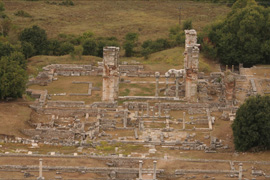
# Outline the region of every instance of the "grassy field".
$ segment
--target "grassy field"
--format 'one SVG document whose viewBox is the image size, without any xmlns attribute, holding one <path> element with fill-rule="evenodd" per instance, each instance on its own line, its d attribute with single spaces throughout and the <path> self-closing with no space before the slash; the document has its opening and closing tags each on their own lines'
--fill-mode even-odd
<svg viewBox="0 0 270 180">
<path fill-rule="evenodd" d="M 81 34 L 87 31 L 91 31 L 100 36 L 114 36 L 121 40 L 127 32 L 136 32 L 140 34 L 139 40 L 143 41 L 147 39 L 153 39 L 167 37 L 170 27 L 179 23 L 179 8 L 181 5 L 181 20 L 192 19 L 194 28 L 198 31 L 201 31 L 203 27 L 214 20 L 219 16 L 225 15 L 229 12 L 229 8 L 223 5 L 208 3 L 185 1 L 132 1 L 106 1 L 100 0 L 96 1 L 78 0 L 73 0 L 76 6 L 63 6 L 50 4 L 45 1 L 30 1 L 18 0 L 14 1 L 6 0 L 2 0 L 5 4 L 6 13 L 11 19 L 13 23 L 21 29 L 34 25 L 38 25 L 46 30 L 49 37 L 56 37 L 59 33 L 74 34 Z M 13 15 L 19 10 L 23 10 L 31 15 L 33 17 L 21 17 Z M 53 0 L 49 0 L 49 2 L 53 2 Z"/>
<path fill-rule="evenodd" d="M 28 107 L 28 103 L 23 100 L 17 100 L 19 101 L 8 102 L 0 101 L 0 124 L 1 122 L 0 134 L 14 135 L 18 137 L 24 137 L 24 135 L 19 130 L 31 128 L 27 123 L 27 122 L 30 118 L 30 114 L 32 110 Z"/>
</svg>

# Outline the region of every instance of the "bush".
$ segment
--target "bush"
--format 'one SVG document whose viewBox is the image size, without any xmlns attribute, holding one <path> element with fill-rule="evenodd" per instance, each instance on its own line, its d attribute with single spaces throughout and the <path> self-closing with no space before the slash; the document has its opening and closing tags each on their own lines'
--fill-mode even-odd
<svg viewBox="0 0 270 180">
<path fill-rule="evenodd" d="M 169 36 L 171 48 L 172 47 L 184 45 L 185 41 L 185 36 L 184 32 L 181 28 L 180 25 L 177 25 L 170 28 Z"/>
<path fill-rule="evenodd" d="M 144 41 L 142 45 L 142 49 L 141 54 L 147 59 L 149 55 L 149 54 L 160 51 L 170 48 L 171 46 L 168 40 L 166 39 L 160 38 L 154 41 L 150 40 L 148 40 Z"/>
<path fill-rule="evenodd" d="M 33 45 L 30 43 L 26 42 L 22 42 L 21 44 L 21 48 L 24 55 L 26 59 L 27 59 L 33 56 L 35 51 Z"/>
<path fill-rule="evenodd" d="M 26 17 L 32 17 L 30 14 L 22 10 L 20 10 L 15 13 L 14 14 L 15 16 Z"/>
<path fill-rule="evenodd" d="M 270 116 L 270 96 L 253 96 L 248 99 L 244 104 L 240 106 L 236 113 L 236 117 L 232 125 L 234 139 L 235 149 L 241 151 L 246 151 L 252 148 L 265 149 L 270 149 L 270 120 L 269 122 Z"/>
<path fill-rule="evenodd" d="M 134 49 L 136 47 L 137 47 L 138 40 L 138 36 L 140 36 L 136 33 L 135 33 L 129 32 L 131 33 L 127 33 L 125 37 L 125 41 L 123 47 L 125 50 L 125 56 L 129 57 L 133 56 L 135 52 Z"/>
<path fill-rule="evenodd" d="M 59 4 L 59 5 L 72 6 L 74 6 L 74 2 L 71 0 L 64 0 L 60 3 Z"/>
<path fill-rule="evenodd" d="M 192 20 L 190 19 L 188 19 L 184 21 L 183 24 L 183 28 L 181 29 L 185 30 L 189 30 L 192 29 Z"/>
<path fill-rule="evenodd" d="M 64 55 L 74 52 L 74 47 L 71 43 L 67 42 L 64 42 L 63 44 L 62 42 L 59 48 L 59 55 Z"/>
<path fill-rule="evenodd" d="M 97 54 L 97 45 L 94 39 L 89 38 L 85 40 L 83 44 L 83 55 L 91 55 L 96 56 Z"/>
</svg>

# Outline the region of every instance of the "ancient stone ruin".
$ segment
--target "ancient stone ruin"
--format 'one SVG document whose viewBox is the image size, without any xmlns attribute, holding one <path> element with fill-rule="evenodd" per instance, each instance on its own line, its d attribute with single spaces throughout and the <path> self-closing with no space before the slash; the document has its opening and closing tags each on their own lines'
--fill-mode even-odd
<svg viewBox="0 0 270 180">
<path fill-rule="evenodd" d="M 144 154 L 124 156 L 116 153 L 103 157 L 98 155 L 74 154 L 70 158 L 82 157 L 100 161 L 106 165 L 102 167 L 55 167 L 42 166 L 42 159 L 39 166 L 26 167 L 20 166 L 0 166 L 0 170 L 11 169 L 15 170 L 36 171 L 39 167 L 39 174 L 38 179 L 45 179 L 41 169 L 49 171 L 75 172 L 101 174 L 103 179 L 167 179 L 181 177 L 192 179 L 202 179 L 191 174 L 202 175 L 206 179 L 215 175 L 225 177 L 225 179 L 232 178 L 242 179 L 243 171 L 241 162 L 205 160 L 191 160 L 175 159 L 176 162 L 210 163 L 226 163 L 231 165 L 229 169 L 175 169 L 174 174 L 163 169 L 156 168 L 159 162 L 168 162 L 168 156 L 158 160 L 150 156 L 156 153 L 158 148 L 165 149 L 187 151 L 201 151 L 207 153 L 211 153 L 230 148 L 223 140 L 211 135 L 217 118 L 224 120 L 233 120 L 241 99 L 235 97 L 245 98 L 260 91 L 269 92 L 269 82 L 267 78 L 259 82 L 264 88 L 257 89 L 258 80 L 247 75 L 250 69 L 239 67 L 239 72 L 232 67 L 231 72 L 227 66 L 225 71 L 213 72 L 206 75 L 199 71 L 199 44 L 197 44 L 197 34 L 195 30 L 185 30 L 186 37 L 183 68 L 168 69 L 165 73 L 145 71 L 143 65 L 136 62 L 132 63 L 119 63 L 119 47 L 103 47 L 103 62 L 99 62 L 98 66 L 86 65 L 53 64 L 44 67 L 42 72 L 35 78 L 30 80 L 29 84 L 38 84 L 44 86 L 48 86 L 60 77 L 80 77 L 85 76 L 102 77 L 102 88 L 98 87 L 91 81 L 72 81 L 73 85 L 87 85 L 88 91 L 84 93 L 65 93 L 51 94 L 46 90 L 27 89 L 27 93 L 37 99 L 31 106 L 33 112 L 29 122 L 33 128 L 21 131 L 30 138 L 4 137 L 2 142 L 8 142 L 28 144 L 33 144 L 37 143 L 63 147 L 76 146 L 82 149 L 91 146 L 97 147 L 104 141 L 111 145 L 116 143 L 138 145 L 149 148 L 148 152 Z M 147 84 L 153 85 L 152 95 L 120 95 L 120 84 L 124 85 L 137 84 L 142 87 Z M 59 96 L 68 98 L 73 96 L 87 98 L 92 98 L 95 91 L 101 91 L 102 96 L 100 100 L 89 103 L 85 101 L 57 100 L 52 98 Z M 143 161 L 154 165 L 150 168 L 143 168 Z M 254 168 L 253 175 L 264 174 Z M 234 163 L 239 163 L 239 169 L 235 170 Z M 249 164 L 254 162 L 245 162 Z"/>
</svg>

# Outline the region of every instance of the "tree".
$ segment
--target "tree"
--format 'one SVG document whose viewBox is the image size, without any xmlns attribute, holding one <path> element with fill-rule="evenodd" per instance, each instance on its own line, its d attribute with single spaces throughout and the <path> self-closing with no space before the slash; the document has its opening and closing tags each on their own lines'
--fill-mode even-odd
<svg viewBox="0 0 270 180">
<path fill-rule="evenodd" d="M 129 32 L 131 33 L 127 33 L 125 37 L 125 39 L 124 46 L 123 46 L 125 50 L 125 56 L 130 57 L 134 55 L 134 49 L 137 45 L 138 39 L 138 35 L 139 34 L 135 33 Z"/>
<path fill-rule="evenodd" d="M 0 99 L 4 99 L 8 97 L 11 97 L 16 98 L 21 97 L 25 90 L 27 77 L 26 71 L 20 66 L 18 62 L 9 59 L 9 57 L 2 57 L 0 60 Z"/>
<path fill-rule="evenodd" d="M 270 30 L 270 9 L 265 8 L 261 6 L 258 6 L 254 0 L 238 0 L 234 5 L 231 12 L 226 18 L 225 20 L 215 24 L 210 28 L 206 37 L 204 37 L 204 42 L 208 43 L 218 50 L 216 52 L 216 57 L 218 57 L 221 63 L 226 64 L 234 64 L 243 63 L 246 65 L 252 65 L 260 63 L 270 63 L 270 52 L 269 48 Z"/>
<path fill-rule="evenodd" d="M 89 38 L 85 40 L 83 44 L 83 55 L 93 55 L 93 56 L 97 55 L 97 45 L 94 39 L 93 38 Z"/>
<path fill-rule="evenodd" d="M 234 139 L 235 149 L 240 151 L 244 151 L 248 150 L 252 148 L 269 149 L 270 147 L 270 96 L 261 96 L 257 95 L 259 96 L 254 96 L 249 98 L 244 104 L 240 106 L 236 113 L 236 117 L 232 125 Z"/>
<path fill-rule="evenodd" d="M 21 32 L 19 36 L 19 40 L 23 42 L 27 42 L 32 44 L 35 50 L 35 55 L 45 54 L 48 43 L 47 39 L 47 35 L 44 29 L 39 28 L 41 27 L 35 26 L 30 27 L 32 28 L 26 28 Z"/>
<path fill-rule="evenodd" d="M 60 44 L 59 51 L 59 55 L 64 55 L 68 54 L 72 52 L 74 52 L 74 47 L 71 43 L 67 42 L 64 42 Z"/>
<path fill-rule="evenodd" d="M 34 54 L 34 50 L 35 52 L 33 45 L 30 43 L 26 42 L 22 42 L 21 45 L 22 51 L 26 59 L 27 59 L 33 56 Z"/>
<path fill-rule="evenodd" d="M 0 41 L 0 58 L 3 56 L 9 56 L 13 51 L 14 53 L 15 49 L 10 43 L 6 42 L 2 43 Z"/>
<path fill-rule="evenodd" d="M 24 69 L 26 70 L 27 68 L 27 61 L 22 53 L 20 52 L 14 51 L 16 52 L 12 52 L 10 55 L 9 57 L 8 55 L 8 60 L 12 62 L 12 61 L 18 63 L 18 65 L 19 65 Z"/>
<path fill-rule="evenodd" d="M 51 55 L 59 55 L 60 47 L 60 42 L 56 39 L 50 39 L 49 41 L 48 39 L 47 45 L 48 43 L 46 50 L 46 54 Z"/>
</svg>

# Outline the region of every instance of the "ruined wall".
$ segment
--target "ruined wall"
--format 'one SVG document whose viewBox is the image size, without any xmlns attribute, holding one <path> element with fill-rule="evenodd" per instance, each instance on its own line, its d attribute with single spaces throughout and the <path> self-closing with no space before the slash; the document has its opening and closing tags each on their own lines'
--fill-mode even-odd
<svg viewBox="0 0 270 180">
<path fill-rule="evenodd" d="M 193 102 L 196 102 L 197 100 L 197 87 L 198 75 L 199 55 L 199 50 L 197 42 L 197 34 L 195 30 L 185 30 L 186 39 L 185 42 L 185 48 L 184 57 L 185 55 L 184 62 L 184 67 L 186 71 L 185 77 L 185 97 L 189 100 Z"/>
<path fill-rule="evenodd" d="M 119 69 L 118 64 L 119 52 L 120 48 L 118 47 L 112 47 L 108 46 L 110 47 L 104 47 L 103 52 L 103 88 L 102 101 L 113 101 L 117 99 L 118 98 L 119 84 Z"/>
</svg>

